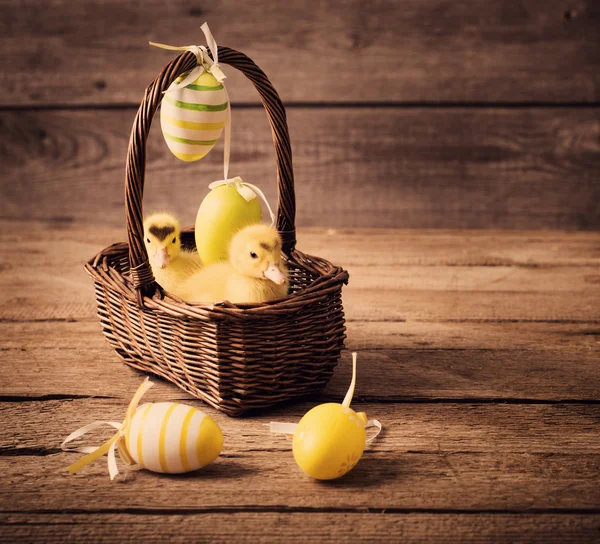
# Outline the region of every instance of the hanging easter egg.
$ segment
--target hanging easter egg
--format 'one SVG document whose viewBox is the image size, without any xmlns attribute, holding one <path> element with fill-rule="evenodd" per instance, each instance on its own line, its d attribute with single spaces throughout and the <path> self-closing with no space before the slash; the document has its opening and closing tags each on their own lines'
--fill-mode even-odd
<svg viewBox="0 0 600 544">
<path fill-rule="evenodd" d="M 293 424 L 271 422 L 271 432 L 289 434 L 293 434 L 293 453 L 295 461 L 301 470 L 310 477 L 321 480 L 328 480 L 341 477 L 353 469 L 360 459 L 367 443 L 366 428 L 377 427 L 378 433 L 367 441 L 373 440 L 382 428 L 378 420 L 368 420 L 364 412 L 355 412 L 350 407 L 356 381 L 356 353 L 353 353 L 353 375 L 350 387 L 342 404 L 330 403 L 319 405 L 307 412 L 297 425 Z"/>
<path fill-rule="evenodd" d="M 174 155 L 183 161 L 190 162 L 198 160 L 207 155 L 220 138 L 226 121 L 228 105 L 228 97 L 224 85 L 217 80 L 210 72 L 204 71 L 201 75 L 183 88 L 177 88 L 184 81 L 184 76 L 180 76 L 163 96 L 160 115 L 162 133 L 169 148 Z"/>
<path fill-rule="evenodd" d="M 138 408 L 125 435 L 126 448 L 134 462 L 151 471 L 163 473 L 182 473 L 196 470 L 214 461 L 220 453 L 223 445 L 223 435 L 217 424 L 208 416 L 201 411 L 186 405 L 168 402 L 146 404 Z"/>
<path fill-rule="evenodd" d="M 241 187 L 241 178 L 235 178 L 236 184 L 231 186 L 224 183 L 220 185 L 211 184 L 212 189 L 205 198 L 198 209 L 195 226 L 195 235 L 196 247 L 200 258 L 204 265 L 227 259 L 229 245 L 234 234 L 248 225 L 260 223 L 262 219 L 261 203 L 252 190 L 248 193 L 240 193 L 240 189 L 248 189 L 248 187 Z"/>
<path fill-rule="evenodd" d="M 120 423 L 103 421 L 96 421 L 75 431 L 65 439 L 62 445 L 63 451 L 75 451 L 88 454 L 69 467 L 70 473 L 74 473 L 108 453 L 108 467 L 111 480 L 119 473 L 115 455 L 117 449 L 121 458 L 129 464 L 137 464 L 153 472 L 168 473 L 181 473 L 196 470 L 214 461 L 220 453 L 223 445 L 223 435 L 218 425 L 207 415 L 193 407 L 171 402 L 151 403 L 138 407 L 140 399 L 154 384 L 147 378 L 138 389 L 130 402 L 124 421 Z M 66 444 L 82 436 L 96 428 L 107 424 L 118 430 L 115 435 L 99 447 L 87 447 L 67 448 Z"/>
</svg>

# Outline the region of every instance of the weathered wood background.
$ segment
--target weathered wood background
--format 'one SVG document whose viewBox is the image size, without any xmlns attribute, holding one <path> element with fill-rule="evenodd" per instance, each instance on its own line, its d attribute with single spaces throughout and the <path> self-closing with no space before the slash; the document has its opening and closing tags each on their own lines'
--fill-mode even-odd
<svg viewBox="0 0 600 544">
<path fill-rule="evenodd" d="M 598 542 L 600 531 L 600 233 L 559 230 L 600 230 L 600 3 L 596 0 L 345 0 L 335 1 L 229 0 L 0 0 L 0 543 L 51 542 L 296 542 Z M 134 469 L 110 483 L 103 461 L 70 478 L 64 468 L 77 457 L 59 450 L 60 440 L 77 427 L 98 418 L 117 419 L 143 376 L 123 365 L 101 336 L 91 284 L 81 264 L 110 243 L 124 239 L 123 176 L 130 127 L 144 89 L 174 54 L 148 47 L 148 40 L 185 45 L 201 41 L 200 24 L 207 20 L 219 43 L 246 52 L 267 72 L 287 106 L 294 155 L 300 248 L 349 269 L 352 278 L 344 293 L 349 349 L 359 350 L 361 365 L 354 406 L 385 422 L 385 431 L 347 478 L 324 484 L 303 477 L 293 462 L 290 441 L 265 431 L 268 420 L 296 421 L 318 401 L 341 400 L 350 380 L 350 353 L 344 352 L 331 382 L 320 396 L 241 420 L 231 420 L 161 380 L 148 400 L 183 400 L 207 411 L 224 428 L 224 455 L 204 471 L 176 479 Z M 158 129 L 148 143 L 146 208 L 168 207 L 191 223 L 209 182 L 222 178 L 220 149 L 194 165 L 183 164 L 169 154 Z M 230 68 L 227 83 L 233 103 L 232 172 L 260 185 L 274 202 L 275 165 L 269 126 L 252 86 Z"/>
<path fill-rule="evenodd" d="M 143 375 L 121 363 L 102 337 L 93 299 L 92 284 L 81 269 L 81 263 L 110 240 L 123 239 L 123 229 L 55 224 L 0 221 L 0 244 L 4 249 L 4 267 L 0 272 L 0 333 L 2 337 L 0 402 L 0 542 L 147 542 L 298 543 L 437 542 L 441 544 L 473 542 L 597 543 L 600 535 L 600 233 L 300 229 L 300 247 L 348 268 L 352 278 L 344 293 L 349 349 L 359 350 L 359 377 L 353 406 L 384 422 L 385 429 L 350 475 L 335 482 L 316 482 L 302 475 L 293 460 L 290 439 L 268 434 L 268 421 L 296 421 L 317 402 L 341 401 L 350 381 L 350 352 L 345 352 L 328 387 L 319 396 L 242 419 L 230 419 L 160 379 L 147 400 L 180 400 L 207 411 L 224 429 L 224 453 L 213 465 L 185 477 L 166 477 L 133 468 L 111 483 L 103 459 L 73 477 L 64 469 L 79 456 L 59 451 L 60 441 L 77 427 L 99 418 L 118 420 Z M 87 443 L 101 441 L 97 433 Z"/>
<path fill-rule="evenodd" d="M 123 169 L 131 123 L 144 89 L 174 53 L 148 47 L 148 40 L 184 45 L 202 41 L 199 24 L 208 21 L 219 43 L 244 51 L 266 71 L 288 107 L 297 184 L 299 226 L 600 229 L 600 4 L 594 0 L 447 1 L 443 0 L 349 0 L 322 2 L 224 1 L 0 0 L 0 217 L 7 220 L 27 218 L 117 226 L 123 223 Z M 169 153 L 156 126 L 148 146 L 147 209 L 168 207 L 190 223 L 210 181 L 222 178 L 220 149 L 193 165 L 181 163 Z M 267 120 L 250 83 L 230 67 L 227 81 L 233 105 L 233 173 L 262 186 L 274 202 L 274 157 Z"/>
</svg>

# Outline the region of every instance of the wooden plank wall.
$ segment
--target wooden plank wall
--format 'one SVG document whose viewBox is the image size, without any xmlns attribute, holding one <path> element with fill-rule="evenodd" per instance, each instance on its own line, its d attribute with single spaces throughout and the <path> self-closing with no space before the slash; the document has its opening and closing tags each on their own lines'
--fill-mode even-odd
<svg viewBox="0 0 600 544">
<path fill-rule="evenodd" d="M 600 4 L 595 0 L 472 0 L 460 2 L 441 0 L 242 1 L 0 0 L 0 218 L 90 223 L 114 226 L 123 225 L 123 170 L 131 123 L 145 87 L 174 54 L 148 47 L 148 39 L 182 45 L 201 42 L 200 23 L 208 21 L 219 43 L 246 52 L 266 71 L 288 107 L 296 176 L 299 225 L 341 227 L 600 229 Z M 157 129 L 149 138 L 146 208 L 170 208 L 191 223 L 209 182 L 222 177 L 219 149 L 195 165 L 182 164 L 169 153 Z M 274 156 L 268 124 L 252 85 L 230 68 L 227 82 L 233 104 L 232 172 L 262 187 L 274 202 Z"/>
</svg>

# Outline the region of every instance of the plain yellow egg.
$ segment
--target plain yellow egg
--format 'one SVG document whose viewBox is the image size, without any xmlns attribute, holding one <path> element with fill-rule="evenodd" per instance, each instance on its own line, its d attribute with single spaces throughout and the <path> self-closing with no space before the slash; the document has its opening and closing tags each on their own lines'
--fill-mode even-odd
<svg viewBox="0 0 600 544">
<path fill-rule="evenodd" d="M 227 259 L 229 245 L 234 234 L 245 227 L 262 221 L 262 214 L 260 202 L 258 198 L 247 201 L 234 186 L 222 185 L 211 190 L 201 204 L 198 210 L 195 226 L 195 238 L 198 254 L 202 262 L 206 265 Z"/>
<path fill-rule="evenodd" d="M 366 415 L 336 403 L 328 403 L 317 406 L 306 413 L 299 423 L 294 434 L 293 443 L 293 455 L 299 467 L 308 475 L 316 479 L 327 480 L 341 477 L 354 467 L 362 455 L 366 442 L 365 426 L 367 422 Z"/>
</svg>

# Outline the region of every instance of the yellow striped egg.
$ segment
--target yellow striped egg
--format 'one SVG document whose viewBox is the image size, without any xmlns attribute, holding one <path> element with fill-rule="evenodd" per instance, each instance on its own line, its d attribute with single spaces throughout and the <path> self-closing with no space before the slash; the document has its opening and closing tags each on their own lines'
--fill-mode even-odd
<svg viewBox="0 0 600 544">
<path fill-rule="evenodd" d="M 171 402 L 146 403 L 137 409 L 125 437 L 127 450 L 134 461 L 149 470 L 162 473 L 181 473 L 196 470 L 214 461 L 220 453 L 223 445 L 223 436 L 220 428 L 209 416 L 193 407 Z"/>
<path fill-rule="evenodd" d="M 203 72 L 197 79 L 183 89 L 178 89 L 165 93 L 163 97 L 160 116 L 162 132 L 168 147 L 175 156 L 182 160 L 189 162 L 198 160 L 205 156 L 214 146 L 220 137 L 224 127 L 227 114 L 228 100 L 226 91 L 223 85 L 210 72 Z M 174 85 L 180 84 L 185 76 L 181 76 L 175 81 Z"/>
</svg>

